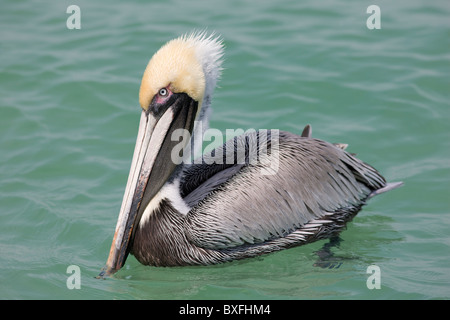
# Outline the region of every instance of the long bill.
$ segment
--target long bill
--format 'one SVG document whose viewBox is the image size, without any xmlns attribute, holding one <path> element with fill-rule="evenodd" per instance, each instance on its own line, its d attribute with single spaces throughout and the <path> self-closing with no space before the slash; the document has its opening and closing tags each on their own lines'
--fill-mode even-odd
<svg viewBox="0 0 450 320">
<path fill-rule="evenodd" d="M 176 129 L 184 129 L 191 135 L 198 105 L 199 104 L 183 93 L 172 99 L 173 103 L 160 115 L 143 110 L 141 115 L 138 134 L 130 170 L 128 179 L 112 243 L 106 265 L 99 274 L 99 278 L 111 275 L 119 270 L 124 264 L 132 246 L 134 232 L 138 225 L 142 214 L 150 201 L 158 192 L 173 172 L 178 163 L 172 159 L 172 149 L 180 142 L 172 140 L 172 135 Z"/>
</svg>

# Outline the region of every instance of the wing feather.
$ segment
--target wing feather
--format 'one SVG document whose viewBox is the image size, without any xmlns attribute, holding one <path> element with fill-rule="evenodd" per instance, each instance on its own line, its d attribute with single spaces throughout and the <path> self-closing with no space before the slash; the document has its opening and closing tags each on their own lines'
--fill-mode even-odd
<svg viewBox="0 0 450 320">
<path fill-rule="evenodd" d="M 215 186 L 198 192 L 202 196 L 197 196 L 195 204 L 186 217 L 184 227 L 187 238 L 197 246 L 210 249 L 226 249 L 248 244 L 256 244 L 284 237 L 309 223 L 316 229 L 314 221 L 326 221 L 331 213 L 340 211 L 344 208 L 360 206 L 373 191 L 385 186 L 385 180 L 376 170 L 345 151 L 327 142 L 286 132 L 280 132 L 278 143 L 274 149 L 273 136 L 262 137 L 259 132 L 250 132 L 236 138 L 233 143 L 234 147 L 222 147 L 231 153 L 238 148 L 249 148 L 253 142 L 257 144 L 256 152 L 259 161 L 255 161 L 251 152 L 243 153 L 244 160 L 234 156 L 235 161 L 240 164 L 224 166 L 228 173 L 217 176 L 218 171 L 213 174 L 205 174 L 208 181 L 196 184 L 199 189 L 204 185 Z M 264 174 L 277 161 L 278 166 L 275 174 Z M 196 170 L 212 170 L 206 165 L 200 165 Z M 260 150 L 270 150 L 261 155 Z M 219 147 L 216 152 L 222 152 Z"/>
</svg>

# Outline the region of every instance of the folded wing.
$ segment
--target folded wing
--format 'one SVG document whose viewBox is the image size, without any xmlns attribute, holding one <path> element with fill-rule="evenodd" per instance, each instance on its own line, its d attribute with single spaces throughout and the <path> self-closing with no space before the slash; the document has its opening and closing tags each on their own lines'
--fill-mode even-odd
<svg viewBox="0 0 450 320">
<path fill-rule="evenodd" d="M 386 186 L 384 178 L 373 168 L 340 148 L 323 141 L 286 132 L 279 132 L 279 139 L 274 144 L 273 135 L 262 135 L 257 131 L 234 138 L 223 147 L 215 150 L 215 159 L 233 159 L 235 163 L 208 165 L 204 164 L 192 165 L 184 174 L 185 180 L 195 181 L 184 192 L 185 199 L 189 199 L 192 209 L 187 216 L 183 227 L 187 238 L 197 246 L 210 249 L 226 249 L 246 245 L 257 244 L 284 237 L 314 221 L 326 218 L 338 211 L 341 215 L 343 210 L 360 207 L 373 192 Z M 247 152 L 238 153 L 239 148 L 247 148 Z M 256 144 L 256 153 L 250 151 Z M 205 157 L 204 162 L 212 161 Z"/>
</svg>

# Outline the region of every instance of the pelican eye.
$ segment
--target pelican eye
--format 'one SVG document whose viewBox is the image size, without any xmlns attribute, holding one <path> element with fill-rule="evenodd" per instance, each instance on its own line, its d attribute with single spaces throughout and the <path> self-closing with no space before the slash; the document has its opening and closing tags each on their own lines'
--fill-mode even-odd
<svg viewBox="0 0 450 320">
<path fill-rule="evenodd" d="M 164 88 L 161 88 L 158 93 L 160 96 L 165 97 L 167 96 L 169 92 L 168 93 L 168 89 Z"/>
</svg>

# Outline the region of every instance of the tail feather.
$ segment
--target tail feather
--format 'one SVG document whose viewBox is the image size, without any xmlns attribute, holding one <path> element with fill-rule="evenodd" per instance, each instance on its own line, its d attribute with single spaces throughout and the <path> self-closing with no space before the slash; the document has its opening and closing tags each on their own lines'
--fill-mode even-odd
<svg viewBox="0 0 450 320">
<path fill-rule="evenodd" d="M 373 192 L 369 194 L 368 198 L 371 198 L 382 193 L 395 189 L 399 187 L 403 186 L 404 183 L 402 182 L 391 182 L 393 183 L 388 183 L 383 187 L 374 191 Z"/>
</svg>

